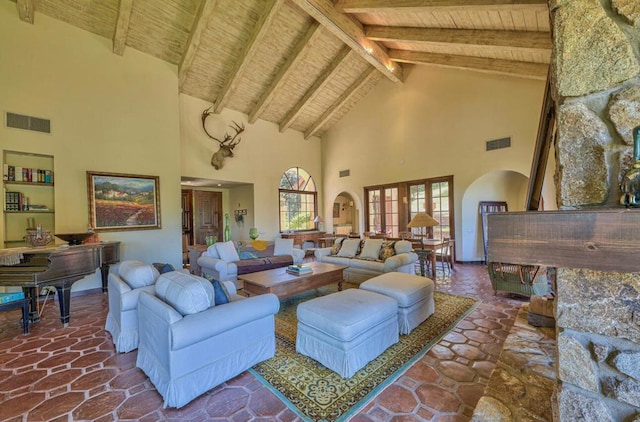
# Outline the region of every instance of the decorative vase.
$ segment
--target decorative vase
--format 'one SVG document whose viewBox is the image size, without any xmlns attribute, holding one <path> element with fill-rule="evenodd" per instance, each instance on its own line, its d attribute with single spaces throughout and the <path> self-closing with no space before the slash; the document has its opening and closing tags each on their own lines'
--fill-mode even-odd
<svg viewBox="0 0 640 422">
<path fill-rule="evenodd" d="M 231 238 L 230 233 L 229 218 L 229 214 L 227 213 L 225 213 L 225 220 L 224 237 L 224 241 L 229 241 Z"/>
<path fill-rule="evenodd" d="M 217 237 L 213 235 L 209 234 L 210 235 L 205 236 L 205 242 L 207 246 L 210 246 L 217 242 Z"/>
<path fill-rule="evenodd" d="M 259 236 L 259 232 L 257 228 L 250 228 L 249 231 L 249 236 L 252 240 L 256 240 Z"/>
</svg>

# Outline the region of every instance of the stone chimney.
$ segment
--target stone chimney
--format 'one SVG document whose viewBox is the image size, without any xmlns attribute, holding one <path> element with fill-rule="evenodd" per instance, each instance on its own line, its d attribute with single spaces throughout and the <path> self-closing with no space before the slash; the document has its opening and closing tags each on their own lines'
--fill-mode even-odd
<svg viewBox="0 0 640 422">
<path fill-rule="evenodd" d="M 556 106 L 558 126 L 555 149 L 557 163 L 556 176 L 557 200 L 560 209 L 619 207 L 621 177 L 631 167 L 633 146 L 632 129 L 640 124 L 640 0 L 549 0 L 554 40 L 551 71 L 552 92 Z M 620 273 L 560 268 L 557 273 L 557 381 L 552 406 L 555 421 L 640 421 L 640 273 Z"/>
</svg>

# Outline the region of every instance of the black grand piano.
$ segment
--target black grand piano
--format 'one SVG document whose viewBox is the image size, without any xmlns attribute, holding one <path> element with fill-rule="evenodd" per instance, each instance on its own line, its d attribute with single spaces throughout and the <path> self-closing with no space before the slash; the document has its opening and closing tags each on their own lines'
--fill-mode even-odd
<svg viewBox="0 0 640 422">
<path fill-rule="evenodd" d="M 102 279 L 102 290 L 106 290 L 109 265 L 118 262 L 120 258 L 120 242 L 101 242 L 64 247 L 56 246 L 50 247 L 28 248 L 16 248 L 0 250 L 0 256 L 15 261 L 7 265 L 0 265 L 0 286 L 17 286 L 22 287 L 26 297 L 30 298 L 31 302 L 30 319 L 34 322 L 39 319 L 37 311 L 37 288 L 48 286 L 56 287 L 60 310 L 61 321 L 66 328 L 69 321 L 71 287 L 73 283 L 93 273 L 100 267 Z"/>
</svg>

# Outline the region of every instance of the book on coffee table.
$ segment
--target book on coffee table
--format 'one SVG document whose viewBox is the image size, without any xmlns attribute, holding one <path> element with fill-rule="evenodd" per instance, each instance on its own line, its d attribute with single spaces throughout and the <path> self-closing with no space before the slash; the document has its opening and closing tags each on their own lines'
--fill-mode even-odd
<svg viewBox="0 0 640 422">
<path fill-rule="evenodd" d="M 313 270 L 311 266 L 305 265 L 289 265 L 286 271 L 291 274 L 298 275 L 309 274 L 313 272 Z"/>
</svg>

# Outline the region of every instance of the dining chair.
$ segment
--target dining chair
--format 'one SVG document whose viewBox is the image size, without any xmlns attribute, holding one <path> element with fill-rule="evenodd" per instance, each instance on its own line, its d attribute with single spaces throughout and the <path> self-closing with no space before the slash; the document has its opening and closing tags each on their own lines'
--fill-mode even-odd
<svg viewBox="0 0 640 422">
<path fill-rule="evenodd" d="M 442 271 L 444 279 L 451 274 L 451 270 L 452 266 L 451 263 L 452 259 L 451 250 L 451 241 L 449 237 L 444 237 L 442 247 L 436 250 L 436 271 L 439 267 Z M 437 278 L 437 271 L 436 276 Z"/>
</svg>

